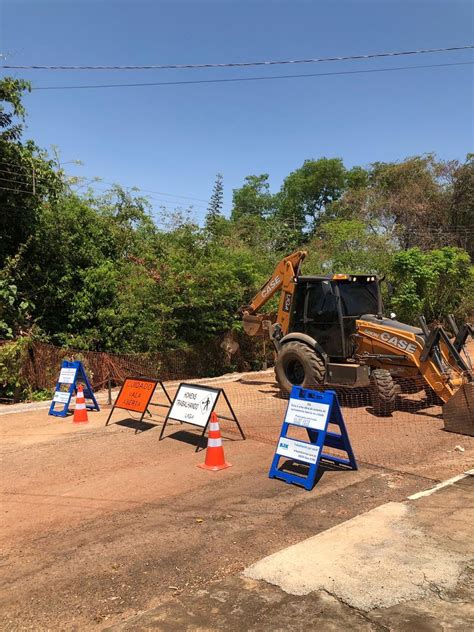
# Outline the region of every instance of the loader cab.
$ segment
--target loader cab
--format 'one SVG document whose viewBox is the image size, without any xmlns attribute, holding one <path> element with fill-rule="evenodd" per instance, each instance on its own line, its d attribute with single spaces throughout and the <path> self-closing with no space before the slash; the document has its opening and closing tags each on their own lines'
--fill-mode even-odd
<svg viewBox="0 0 474 632">
<path fill-rule="evenodd" d="M 355 321 L 365 314 L 381 315 L 383 309 L 380 290 L 380 278 L 375 275 L 354 275 L 340 274 L 326 277 L 298 276 L 293 310 L 291 331 L 304 333 L 317 340 L 329 358 L 340 361 L 351 357 L 354 350 L 351 336 L 355 333 Z"/>
</svg>

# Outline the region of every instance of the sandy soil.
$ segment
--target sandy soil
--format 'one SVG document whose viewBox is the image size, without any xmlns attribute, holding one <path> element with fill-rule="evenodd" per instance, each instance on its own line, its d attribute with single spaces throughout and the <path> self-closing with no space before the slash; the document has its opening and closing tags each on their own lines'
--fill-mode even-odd
<svg viewBox="0 0 474 632">
<path fill-rule="evenodd" d="M 0 622 L 1 630 L 69 630 L 102 629 L 178 595 L 184 600 L 187 592 L 221 577 L 232 575 L 257 560 L 389 500 L 399 500 L 442 479 L 473 466 L 474 439 L 444 432 L 438 408 L 413 406 L 414 412 L 398 411 L 390 419 L 375 418 L 361 401 L 345 402 L 343 410 L 360 468 L 357 472 L 325 471 L 312 493 L 266 477 L 286 404 L 279 398 L 270 371 L 222 383 L 249 438 L 243 442 L 231 431 L 231 423 L 223 421 L 226 455 L 234 467 L 214 474 L 195 467 L 204 460 L 204 453 L 195 453 L 196 431 L 176 424 L 171 425 L 163 442 L 157 441 L 164 409 L 153 406 L 153 419 L 140 424 L 123 411 L 116 410 L 110 426 L 104 426 L 109 410 L 90 414 L 90 424 L 80 425 L 48 416 L 46 409 L 0 416 L 2 465 L 1 490 L 1 573 Z M 222 418 L 227 414 L 223 406 L 218 412 Z M 157 395 L 155 404 L 164 399 Z"/>
</svg>

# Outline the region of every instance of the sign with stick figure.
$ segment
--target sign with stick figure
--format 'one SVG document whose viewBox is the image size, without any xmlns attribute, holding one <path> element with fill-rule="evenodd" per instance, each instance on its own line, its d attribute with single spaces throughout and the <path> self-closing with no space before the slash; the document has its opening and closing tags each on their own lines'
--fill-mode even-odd
<svg viewBox="0 0 474 632">
<path fill-rule="evenodd" d="M 219 394 L 219 389 L 216 389 L 194 385 L 181 384 L 174 399 L 169 415 L 172 419 L 202 427 L 206 426 L 212 411 L 213 411 L 215 402 Z"/>
<path fill-rule="evenodd" d="M 215 388 L 203 385 L 181 383 L 177 391 L 163 425 L 160 436 L 160 440 L 162 439 L 168 420 L 171 419 L 203 428 L 201 436 L 201 440 L 203 440 L 211 415 L 215 408 L 219 397 L 222 395 L 231 414 L 231 418 L 221 416 L 221 418 L 235 422 L 243 439 L 245 439 L 245 436 L 232 407 L 225 392 L 222 388 Z M 199 442 L 196 449 L 196 451 L 199 447 Z"/>
</svg>

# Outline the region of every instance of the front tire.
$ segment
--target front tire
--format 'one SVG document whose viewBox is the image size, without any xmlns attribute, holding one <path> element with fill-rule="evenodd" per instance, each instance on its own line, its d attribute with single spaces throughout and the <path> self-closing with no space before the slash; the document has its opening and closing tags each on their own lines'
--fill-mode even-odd
<svg viewBox="0 0 474 632">
<path fill-rule="evenodd" d="M 305 344 L 297 342 L 289 342 L 284 344 L 278 355 L 275 366 L 275 371 L 276 379 L 282 391 L 289 394 L 294 385 L 300 386 L 304 388 L 314 388 L 324 383 L 325 373 L 325 364 L 323 358 L 315 351 Z"/>
<path fill-rule="evenodd" d="M 370 375 L 371 387 L 371 397 L 374 413 L 378 416 L 390 416 L 395 409 L 396 397 L 400 390 L 399 386 L 394 381 L 389 371 L 382 369 L 374 369 Z"/>
</svg>

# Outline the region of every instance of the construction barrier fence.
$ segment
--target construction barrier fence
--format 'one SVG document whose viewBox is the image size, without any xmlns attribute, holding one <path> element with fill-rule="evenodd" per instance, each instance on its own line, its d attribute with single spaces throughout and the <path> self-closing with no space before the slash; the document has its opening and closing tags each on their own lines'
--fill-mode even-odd
<svg viewBox="0 0 474 632">
<path fill-rule="evenodd" d="M 43 343 L 31 343 L 22 366 L 22 374 L 33 388 L 53 388 L 62 359 L 82 360 L 94 389 L 119 386 L 126 377 L 146 376 L 163 380 L 170 395 L 174 395 L 180 381 L 198 380 L 224 389 L 248 439 L 276 445 L 287 404 L 275 380 L 273 369 L 261 370 L 263 362 L 272 362 L 271 353 L 264 357 L 262 345 L 256 347 L 253 339 L 247 350 L 243 343 L 234 354 L 229 354 L 218 339 L 214 345 L 159 354 L 127 355 L 87 352 L 75 352 Z M 387 468 L 387 476 L 399 472 L 423 475 L 430 479 L 442 479 L 474 467 L 474 437 L 446 431 L 441 403 L 420 377 L 400 381 L 395 410 L 387 416 L 381 416 L 373 409 L 370 388 L 335 388 L 356 457 L 360 462 Z M 234 423 L 226 421 L 228 414 L 225 404 L 219 403 L 217 410 L 224 436 L 237 440 Z M 167 409 L 157 406 L 152 408 L 153 417 L 144 419 L 142 430 L 162 422 Z M 161 389 L 156 389 L 152 403 L 168 404 Z M 396 485 L 396 475 L 391 484 Z"/>
<path fill-rule="evenodd" d="M 22 351 L 17 370 L 19 381 L 28 385 L 30 391 L 53 390 L 62 360 L 81 361 L 86 371 L 93 389 L 97 391 L 110 385 L 115 386 L 121 385 L 126 377 L 137 376 L 145 376 L 159 379 L 163 381 L 204 377 L 213 377 L 236 371 L 240 372 L 258 370 L 272 365 L 273 355 L 270 345 L 264 343 L 261 338 L 251 340 L 244 336 L 218 336 L 214 341 L 181 349 L 139 354 L 119 354 L 77 350 L 55 346 L 44 342 L 30 341 Z M 15 401 L 15 397 L 2 397 L 2 402 Z M 9 341 L 0 341 L 0 345 L 8 345 Z"/>
</svg>

